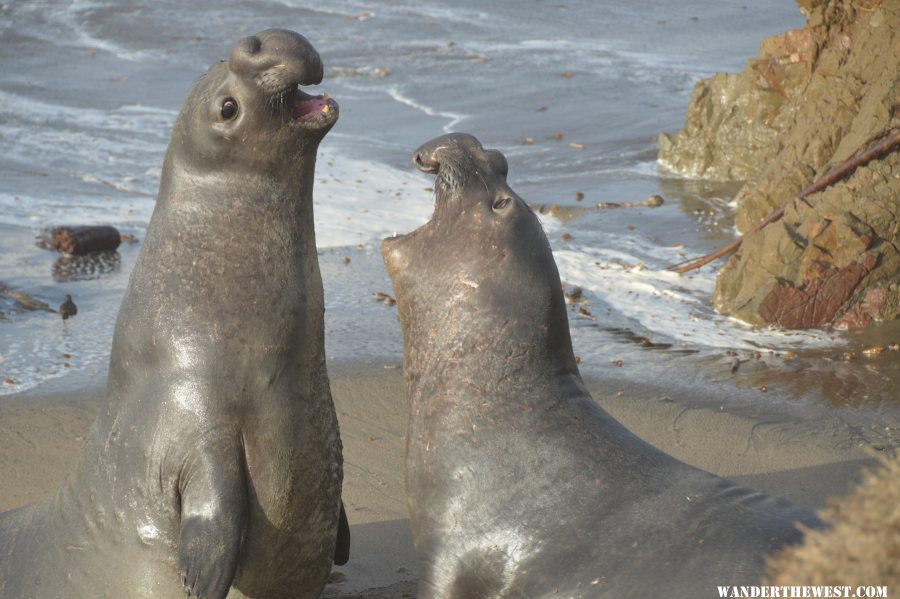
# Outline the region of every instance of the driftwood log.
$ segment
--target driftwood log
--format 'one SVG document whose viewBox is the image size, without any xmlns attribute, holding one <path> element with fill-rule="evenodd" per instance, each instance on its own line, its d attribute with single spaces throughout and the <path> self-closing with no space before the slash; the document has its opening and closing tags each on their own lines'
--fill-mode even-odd
<svg viewBox="0 0 900 599">
<path fill-rule="evenodd" d="M 117 249 L 122 241 L 120 233 L 114 226 L 61 226 L 53 229 L 50 242 L 51 247 L 64 254 L 81 255 L 97 252 L 112 251 Z"/>
</svg>

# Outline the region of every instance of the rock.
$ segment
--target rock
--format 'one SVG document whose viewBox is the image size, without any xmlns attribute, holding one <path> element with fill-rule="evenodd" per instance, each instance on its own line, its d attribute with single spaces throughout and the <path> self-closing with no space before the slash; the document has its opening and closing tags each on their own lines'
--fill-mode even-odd
<svg viewBox="0 0 900 599">
<path fill-rule="evenodd" d="M 900 174 L 900 156 L 894 154 L 887 160 L 857 170 L 850 179 L 809 198 L 810 207 L 802 201 L 789 205 L 782 220 L 745 239 L 740 249 L 723 267 L 717 279 L 713 303 L 719 311 L 731 314 L 753 324 L 773 324 L 788 328 L 818 327 L 831 323 L 840 328 L 860 329 L 873 320 L 892 320 L 900 317 L 900 286 L 897 281 L 900 270 L 900 208 L 894 196 L 867 197 L 861 204 L 851 187 L 890 167 Z"/>
<path fill-rule="evenodd" d="M 791 198 L 878 134 L 900 124 L 900 62 L 900 2 L 874 2 L 865 7 L 836 0 L 797 0 L 808 20 L 804 28 L 763 40 L 759 56 L 738 75 L 719 75 L 697 83 L 682 131 L 673 136 L 660 135 L 660 160 L 682 174 L 710 179 L 747 180 L 738 194 L 737 228 L 745 232 L 780 206 L 786 206 L 782 220 L 747 238 L 719 273 L 714 298 L 716 309 L 754 324 L 773 324 L 789 328 L 817 327 L 832 324 L 840 328 L 862 328 L 872 321 L 900 318 L 900 206 L 900 153 L 894 152 L 858 169 L 842 181 L 800 201 Z"/>
<path fill-rule="evenodd" d="M 753 75 L 719 73 L 696 84 L 692 93 L 684 129 L 673 136 L 661 133 L 658 140 L 660 162 L 675 171 L 688 177 L 724 181 L 749 179 L 758 169 L 759 163 L 764 160 L 768 149 L 781 130 L 784 119 L 776 119 L 784 106 L 784 97 L 756 87 Z M 733 113 L 741 114 L 740 118 L 731 118 Z"/>
</svg>

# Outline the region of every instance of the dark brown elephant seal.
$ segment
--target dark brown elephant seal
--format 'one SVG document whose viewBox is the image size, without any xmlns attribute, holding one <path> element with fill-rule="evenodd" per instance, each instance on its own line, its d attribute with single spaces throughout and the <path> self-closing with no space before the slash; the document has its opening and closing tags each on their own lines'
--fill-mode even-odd
<svg viewBox="0 0 900 599">
<path fill-rule="evenodd" d="M 470 135 L 451 134 L 424 144 L 413 157 L 420 170 L 437 174 L 435 211 L 431 221 L 412 233 L 383 241 L 382 251 L 395 292 L 404 339 L 404 369 L 409 411 L 406 479 L 411 525 L 422 572 L 418 599 L 526 597 L 692 598 L 717 597 L 716 585 L 755 584 L 762 578 L 765 553 L 802 538 L 794 523 L 820 526 L 814 512 L 750 490 L 680 462 L 634 436 L 592 401 L 580 377 L 573 354 L 560 278 L 539 220 L 506 183 L 507 163 L 501 152 L 486 150 Z"/>
<path fill-rule="evenodd" d="M 316 51 L 304 37 L 290 31 L 268 30 L 238 41 L 227 60 L 213 66 L 191 91 L 175 125 L 165 159 L 158 201 L 118 316 L 111 354 L 106 405 L 92 428 L 81 468 L 49 500 L 0 515 L 0 596 L 5 599 L 180 598 L 188 594 L 205 599 L 317 597 L 325 584 L 334 557 L 346 558 L 347 537 L 337 538 L 341 513 L 342 458 L 338 427 L 326 372 L 323 338 L 323 293 L 314 237 L 312 191 L 317 145 L 337 120 L 338 106 L 331 100 L 305 95 L 297 86 L 320 82 L 324 68 Z"/>
</svg>

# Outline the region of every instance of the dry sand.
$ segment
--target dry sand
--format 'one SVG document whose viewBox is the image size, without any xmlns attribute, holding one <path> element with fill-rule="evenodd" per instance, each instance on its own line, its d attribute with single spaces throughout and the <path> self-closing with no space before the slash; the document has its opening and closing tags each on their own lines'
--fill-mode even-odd
<svg viewBox="0 0 900 599">
<path fill-rule="evenodd" d="M 760 406 L 759 413 L 702 407 L 713 405 L 693 397 L 667 397 L 657 388 L 587 381 L 596 400 L 635 433 L 665 451 L 693 465 L 802 504 L 821 508 L 828 496 L 844 494 L 864 466 L 875 464 L 855 430 L 837 415 L 816 410 L 815 418 L 777 413 Z M 403 466 L 406 422 L 401 369 L 395 364 L 330 364 L 333 393 L 341 426 L 345 460 L 344 498 L 352 531 L 351 562 L 336 569 L 323 597 L 389 599 L 415 596 L 416 563 L 406 513 Z M 100 403 L 100 390 L 51 395 L 27 394 L 0 399 L 0 511 L 37 500 L 54 488 L 79 461 L 81 445 Z"/>
</svg>

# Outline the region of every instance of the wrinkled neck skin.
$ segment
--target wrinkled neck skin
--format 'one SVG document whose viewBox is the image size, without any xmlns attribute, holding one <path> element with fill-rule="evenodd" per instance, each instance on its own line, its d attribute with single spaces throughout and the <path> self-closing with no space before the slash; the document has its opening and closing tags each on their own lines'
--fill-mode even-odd
<svg viewBox="0 0 900 599">
<path fill-rule="evenodd" d="M 515 261 L 515 251 L 497 251 L 503 240 L 482 239 L 473 243 L 437 241 L 434 229 L 441 225 L 432 222 L 421 231 L 420 246 L 423 250 L 420 263 L 432 265 L 427 276 L 412 276 L 406 281 L 416 288 L 408 291 L 403 281 L 394 281 L 404 339 L 404 369 L 411 429 L 430 438 L 442 429 L 449 433 L 469 421 L 474 413 L 484 416 L 493 411 L 520 410 L 540 397 L 560 397 L 554 391 L 563 389 L 563 395 L 584 392 L 572 350 L 564 299 L 555 265 L 551 260 Z M 478 263 L 455 256 L 456 251 L 473 251 L 473 244 L 483 243 L 485 250 L 475 249 L 486 258 Z M 535 251 L 550 253 L 545 238 Z M 457 224 L 457 231 L 465 237 L 465 231 Z"/>
<path fill-rule="evenodd" d="M 271 311 L 290 298 L 284 298 L 272 282 L 283 281 L 293 283 L 293 274 L 301 275 L 318 270 L 315 249 L 312 196 L 315 147 L 289 173 L 225 176 L 220 173 L 207 174 L 176 166 L 169 169 L 174 175 L 164 182 L 160 197 L 165 199 L 155 209 L 138 265 L 131 278 L 129 295 L 146 294 L 164 315 L 169 307 L 176 310 L 169 315 L 176 321 L 183 318 L 171 302 L 177 300 L 196 309 L 213 308 L 211 312 L 191 315 L 219 328 L 232 329 L 240 324 L 233 319 L 254 320 L 260 317 L 271 321 Z M 230 238 L 214 238 L 208 231 L 230 231 Z M 192 276 L 191 271 L 215 272 L 215 277 Z M 215 279 L 215 286 L 208 287 L 195 284 Z M 255 285 L 256 281 L 268 283 L 260 288 Z M 268 297 L 261 297 L 260 292 L 269 292 Z"/>
</svg>

